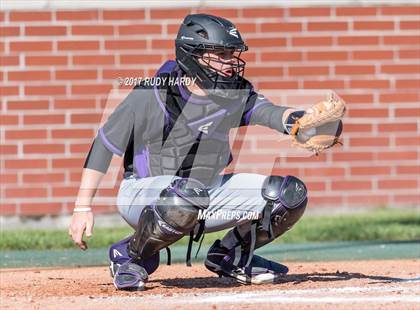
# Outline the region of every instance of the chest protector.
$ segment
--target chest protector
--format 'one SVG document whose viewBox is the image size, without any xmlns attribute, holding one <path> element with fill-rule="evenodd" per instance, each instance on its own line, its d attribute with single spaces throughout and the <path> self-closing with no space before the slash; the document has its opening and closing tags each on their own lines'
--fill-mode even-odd
<svg viewBox="0 0 420 310">
<path fill-rule="evenodd" d="M 164 85 L 159 88 L 155 87 L 154 91 L 156 100 L 164 114 L 164 124 L 155 124 L 162 128 L 156 136 L 149 138 L 146 143 L 150 176 L 165 175 L 175 175 L 185 178 L 195 178 L 206 185 L 210 185 L 224 168 L 233 160 L 229 143 L 229 129 L 238 126 L 248 97 L 244 96 L 234 101 L 230 100 L 212 100 L 208 98 L 189 96 L 183 85 L 173 85 L 175 81 L 181 81 L 182 74 L 175 61 L 168 61 L 158 70 L 157 77 L 166 78 Z"/>
</svg>

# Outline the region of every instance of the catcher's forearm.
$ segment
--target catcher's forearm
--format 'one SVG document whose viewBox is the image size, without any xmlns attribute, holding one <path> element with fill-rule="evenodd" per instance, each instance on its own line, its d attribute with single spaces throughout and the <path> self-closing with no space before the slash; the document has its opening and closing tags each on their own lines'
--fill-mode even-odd
<svg viewBox="0 0 420 310">
<path fill-rule="evenodd" d="M 95 196 L 97 189 L 104 174 L 98 171 L 86 168 L 83 171 L 80 186 L 75 204 L 76 207 L 81 208 L 87 208 L 91 206 L 94 195 Z"/>
</svg>

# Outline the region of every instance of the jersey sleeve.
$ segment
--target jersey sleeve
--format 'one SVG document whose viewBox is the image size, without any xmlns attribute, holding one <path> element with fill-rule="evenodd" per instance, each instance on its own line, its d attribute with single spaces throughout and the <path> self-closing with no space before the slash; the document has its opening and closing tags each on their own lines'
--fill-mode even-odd
<svg viewBox="0 0 420 310">
<path fill-rule="evenodd" d="M 250 96 L 247 102 L 241 121 L 241 126 L 254 125 L 260 125 L 268 127 L 279 131 L 280 132 L 285 133 L 284 125 L 282 121 L 283 113 L 291 107 L 274 105 L 274 104 L 261 94 L 253 92 Z"/>
<path fill-rule="evenodd" d="M 132 106 L 133 102 L 136 98 L 136 90 L 133 90 L 121 104 L 119 104 L 109 117 L 103 126 L 98 130 L 98 136 L 105 147 L 111 152 L 121 157 L 125 153 L 130 137 L 131 133 L 134 129 L 134 112 Z"/>
</svg>

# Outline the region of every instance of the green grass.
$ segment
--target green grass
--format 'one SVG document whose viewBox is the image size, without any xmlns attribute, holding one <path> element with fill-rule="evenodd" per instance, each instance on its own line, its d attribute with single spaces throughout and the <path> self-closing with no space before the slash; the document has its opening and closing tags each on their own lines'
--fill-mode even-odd
<svg viewBox="0 0 420 310">
<path fill-rule="evenodd" d="M 401 210 L 377 210 L 362 214 L 325 216 L 304 216 L 291 230 L 274 241 L 281 243 L 296 243 L 330 241 L 385 240 L 420 240 L 420 212 Z M 66 230 L 2 230 L 0 241 L 0 250 L 57 249 L 72 248 L 74 246 L 68 235 Z M 112 243 L 132 233 L 132 229 L 128 227 L 120 227 L 116 228 L 95 228 L 93 235 L 88 242 L 90 248 L 100 248 L 107 247 Z M 217 238 L 221 238 L 225 232 L 219 232 L 206 235 L 204 242 L 210 244 Z M 186 244 L 189 239 L 183 238 L 177 244 Z"/>
</svg>

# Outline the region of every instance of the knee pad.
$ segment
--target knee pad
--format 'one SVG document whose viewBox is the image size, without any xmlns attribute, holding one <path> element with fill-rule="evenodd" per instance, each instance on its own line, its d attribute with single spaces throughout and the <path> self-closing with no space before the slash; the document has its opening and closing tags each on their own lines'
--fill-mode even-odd
<svg viewBox="0 0 420 310">
<path fill-rule="evenodd" d="M 307 189 L 304 183 L 299 179 L 293 176 L 288 176 L 284 177 L 280 176 L 268 176 L 263 184 L 262 191 L 262 196 L 268 202 L 266 207 L 269 210 L 268 219 L 263 217 L 263 222 L 262 227 L 259 227 L 256 238 L 256 248 L 266 244 L 283 234 L 293 226 L 301 217 L 306 209 L 307 201 Z M 268 229 L 271 230 L 267 234 L 267 227 L 264 227 L 264 220 L 269 221 Z"/>
<path fill-rule="evenodd" d="M 205 210 L 209 204 L 209 195 L 204 185 L 198 181 L 191 179 L 177 179 L 161 192 L 160 196 L 156 203 L 145 207 L 140 216 L 136 231 L 129 245 L 129 254 L 132 258 L 141 259 L 145 259 L 153 255 L 160 250 L 166 247 L 180 239 L 191 231 L 198 224 L 198 214 L 200 209 Z"/>
</svg>

